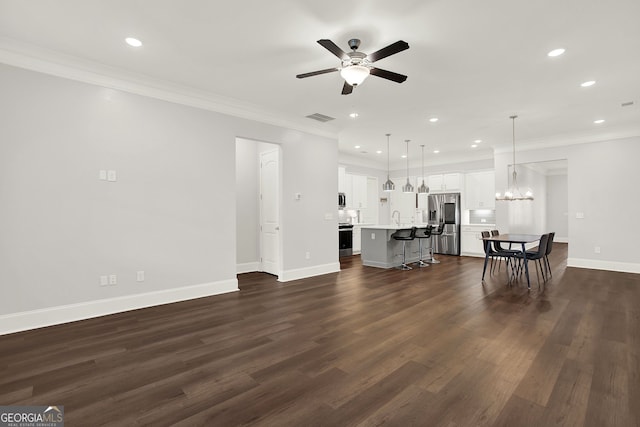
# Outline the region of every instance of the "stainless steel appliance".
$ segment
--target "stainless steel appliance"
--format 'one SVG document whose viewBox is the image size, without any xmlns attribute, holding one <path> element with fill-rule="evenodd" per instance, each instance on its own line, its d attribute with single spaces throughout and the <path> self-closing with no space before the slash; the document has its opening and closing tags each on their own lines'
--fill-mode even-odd
<svg viewBox="0 0 640 427">
<path fill-rule="evenodd" d="M 346 206 L 346 197 L 345 193 L 338 192 L 338 207 L 341 208 L 345 208 Z"/>
<path fill-rule="evenodd" d="M 440 194 L 430 194 L 428 197 L 428 224 L 435 226 L 444 226 L 443 234 L 432 236 L 432 240 L 433 248 L 435 253 L 452 255 L 460 255 L 460 226 L 461 218 L 460 193 L 444 193 Z"/>
<path fill-rule="evenodd" d="M 339 225 L 339 256 L 351 256 L 353 253 L 353 224 L 341 223 Z"/>
</svg>

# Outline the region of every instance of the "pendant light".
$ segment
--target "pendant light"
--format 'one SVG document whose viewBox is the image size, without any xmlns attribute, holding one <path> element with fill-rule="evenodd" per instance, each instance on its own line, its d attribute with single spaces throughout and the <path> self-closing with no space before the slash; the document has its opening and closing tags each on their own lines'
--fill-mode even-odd
<svg viewBox="0 0 640 427">
<path fill-rule="evenodd" d="M 425 177 L 424 170 L 424 144 L 421 145 L 422 151 L 422 184 L 418 187 L 417 192 L 421 194 L 428 194 L 429 192 L 429 188 L 426 184 L 425 186 L 424 175 Z"/>
<path fill-rule="evenodd" d="M 533 194 L 531 190 L 527 188 L 523 194 L 520 190 L 518 186 L 517 180 L 516 163 L 515 152 L 516 154 L 515 145 L 515 120 L 518 116 L 514 115 L 509 117 L 512 119 L 513 138 L 512 136 L 513 144 L 513 165 L 512 180 L 511 184 L 503 194 L 499 193 L 496 193 L 496 200 L 501 201 L 531 200 L 533 200 Z"/>
<path fill-rule="evenodd" d="M 405 140 L 406 144 L 406 150 L 407 170 L 407 177 L 406 184 L 402 187 L 402 191 L 405 193 L 412 193 L 414 192 L 414 188 L 411 184 L 409 180 L 409 160 L 408 149 L 410 140 Z"/>
<path fill-rule="evenodd" d="M 391 192 L 395 190 L 395 184 L 390 180 L 389 175 L 389 138 L 391 134 L 387 133 L 389 134 L 386 134 L 387 138 L 387 155 L 388 159 L 387 176 L 387 180 L 383 185 L 383 191 L 386 192 Z"/>
</svg>

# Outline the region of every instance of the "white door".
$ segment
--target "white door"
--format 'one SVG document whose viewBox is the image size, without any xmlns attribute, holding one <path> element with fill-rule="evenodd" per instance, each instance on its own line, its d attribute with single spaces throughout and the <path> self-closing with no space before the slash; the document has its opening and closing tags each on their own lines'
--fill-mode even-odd
<svg viewBox="0 0 640 427">
<path fill-rule="evenodd" d="M 280 262 L 279 201 L 279 149 L 260 153 L 260 180 L 261 246 L 261 253 L 262 271 L 276 275 L 280 274 L 279 266 Z"/>
</svg>

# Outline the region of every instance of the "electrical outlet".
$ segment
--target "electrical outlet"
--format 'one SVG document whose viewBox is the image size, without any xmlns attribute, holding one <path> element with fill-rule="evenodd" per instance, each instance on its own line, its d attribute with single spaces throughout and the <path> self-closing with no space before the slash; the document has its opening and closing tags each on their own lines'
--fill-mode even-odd
<svg viewBox="0 0 640 427">
<path fill-rule="evenodd" d="M 601 253 L 601 249 L 600 246 L 595 246 L 594 249 L 594 253 L 599 254 Z"/>
<path fill-rule="evenodd" d="M 137 282 L 143 282 L 145 279 L 145 272 L 143 271 L 137 271 L 137 275 L 136 278 Z"/>
<path fill-rule="evenodd" d="M 118 181 L 117 180 L 117 174 L 115 170 L 108 170 L 107 173 L 107 181 L 112 182 Z"/>
<path fill-rule="evenodd" d="M 116 274 L 112 274 L 110 275 L 109 276 L 109 285 L 116 285 L 117 283 L 117 276 Z"/>
<path fill-rule="evenodd" d="M 305 257 L 308 261 L 309 260 L 311 256 L 310 253 L 311 252 L 306 252 Z"/>
<path fill-rule="evenodd" d="M 100 286 L 108 286 L 109 284 L 109 280 L 108 276 L 104 275 L 101 275 L 100 278 Z"/>
<path fill-rule="evenodd" d="M 105 170 L 100 170 L 99 173 L 99 179 L 105 181 L 107 180 L 107 171 Z"/>
<path fill-rule="evenodd" d="M 375 240 L 375 233 L 371 233 L 371 240 Z"/>
</svg>

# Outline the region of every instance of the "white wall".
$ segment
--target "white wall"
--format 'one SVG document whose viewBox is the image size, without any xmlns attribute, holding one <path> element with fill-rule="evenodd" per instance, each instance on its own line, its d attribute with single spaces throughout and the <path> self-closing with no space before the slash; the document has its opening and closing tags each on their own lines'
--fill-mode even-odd
<svg viewBox="0 0 640 427">
<path fill-rule="evenodd" d="M 636 217 L 640 207 L 640 199 L 634 196 L 635 183 L 640 180 L 640 172 L 636 164 L 640 154 L 640 137 L 635 137 L 616 140 L 518 152 L 518 161 L 524 163 L 568 159 L 568 223 L 569 255 L 568 264 L 572 266 L 640 273 L 640 258 L 634 248 L 640 237 L 640 231 L 634 226 Z M 503 188 L 506 184 L 506 168 L 511 158 L 511 152 L 496 153 L 496 188 Z M 519 202 L 496 202 L 497 224 L 500 230 L 509 230 L 508 210 L 506 204 Z M 593 253 L 596 245 L 602 249 L 600 254 Z M 578 212 L 584 213 L 584 219 L 575 218 Z"/>
<path fill-rule="evenodd" d="M 556 233 L 554 239 L 555 241 L 568 242 L 568 182 L 567 175 L 550 175 L 546 177 L 547 183 L 547 214 L 547 229 Z"/>
<path fill-rule="evenodd" d="M 325 220 L 325 213 L 335 213 L 337 140 L 238 118 L 0 64 L 0 115 L 3 119 L 0 148 L 0 280 L 4 297 L 0 299 L 1 333 L 171 301 L 236 290 L 235 139 L 239 137 L 280 143 L 283 151 L 283 268 L 288 278 L 339 270 L 337 220 Z M 99 287 L 99 275 L 118 274 L 118 285 Z M 98 170 L 117 170 L 118 182 L 99 181 Z M 146 271 L 146 280 L 140 284 L 135 281 L 137 269 Z M 296 204 L 291 196 L 299 190 L 306 198 Z M 304 260 L 304 250 L 312 250 L 311 260 Z"/>
<path fill-rule="evenodd" d="M 517 165 L 517 179 L 519 188 L 522 193 L 525 193 L 528 187 L 533 193 L 534 197 L 534 201 L 504 202 L 497 203 L 506 203 L 509 214 L 509 231 L 513 233 L 536 234 L 542 234 L 548 232 L 546 220 L 547 203 L 546 194 L 546 177 L 543 175 L 523 165 Z M 511 174 L 513 169 L 509 168 Z M 505 189 L 501 189 L 503 193 Z"/>
</svg>

